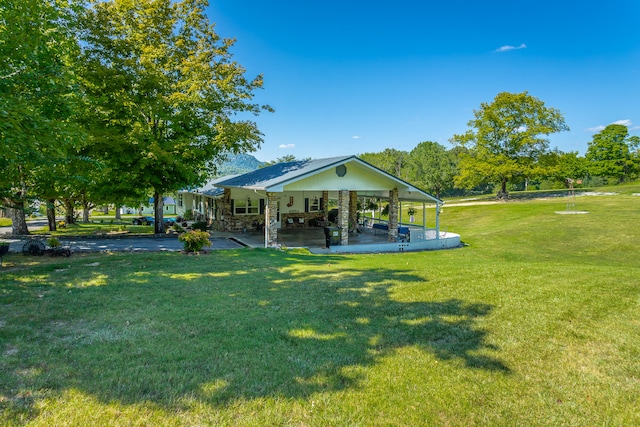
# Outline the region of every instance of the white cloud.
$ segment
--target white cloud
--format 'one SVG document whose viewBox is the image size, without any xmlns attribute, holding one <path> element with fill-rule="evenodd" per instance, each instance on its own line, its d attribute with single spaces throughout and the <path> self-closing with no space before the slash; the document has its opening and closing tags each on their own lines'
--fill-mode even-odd
<svg viewBox="0 0 640 427">
<path fill-rule="evenodd" d="M 295 144 L 283 144 L 279 145 L 279 147 L 280 149 L 295 148 Z"/>
<path fill-rule="evenodd" d="M 495 53 L 499 53 L 504 52 L 515 50 L 525 49 L 527 48 L 526 44 L 525 45 L 524 43 L 518 46 L 516 46 L 506 45 L 502 46 L 494 51 Z"/>
<path fill-rule="evenodd" d="M 632 126 L 632 121 L 628 119 L 623 119 L 625 120 L 619 120 L 612 123 L 611 124 L 623 125 L 627 127 L 631 130 L 639 129 L 640 127 L 640 126 Z M 601 125 L 585 129 L 590 132 L 599 132 L 605 129 L 607 127 L 603 125 Z"/>
<path fill-rule="evenodd" d="M 351 137 L 353 138 L 351 139 L 360 139 L 361 137 L 356 135 Z"/>
</svg>

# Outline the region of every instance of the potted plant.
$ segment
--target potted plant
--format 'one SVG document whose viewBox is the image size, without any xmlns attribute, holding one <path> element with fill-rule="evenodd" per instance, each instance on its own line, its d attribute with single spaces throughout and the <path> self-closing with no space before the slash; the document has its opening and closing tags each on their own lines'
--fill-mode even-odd
<svg viewBox="0 0 640 427">
<path fill-rule="evenodd" d="M 414 221 L 414 216 L 416 212 L 416 211 L 413 207 L 409 207 L 407 211 L 407 212 L 410 217 L 410 222 L 413 223 Z"/>
</svg>

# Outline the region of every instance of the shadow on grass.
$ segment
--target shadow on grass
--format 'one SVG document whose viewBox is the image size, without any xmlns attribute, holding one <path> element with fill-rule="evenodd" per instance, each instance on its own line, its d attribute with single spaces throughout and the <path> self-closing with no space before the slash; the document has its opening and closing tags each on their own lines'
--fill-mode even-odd
<svg viewBox="0 0 640 427">
<path fill-rule="evenodd" d="M 477 327 L 477 321 L 493 309 L 487 304 L 472 304 L 459 300 L 402 302 L 392 298 L 392 288 L 405 282 L 425 282 L 424 278 L 399 270 L 366 266 L 354 270 L 347 257 L 321 257 L 264 250 L 219 252 L 215 256 L 181 258 L 174 254 L 138 256 L 134 262 L 125 256 L 105 257 L 99 266 L 94 266 L 76 283 L 55 284 L 56 266 L 43 268 L 34 284 L 8 284 L 4 293 L 10 297 L 12 314 L 2 320 L 3 349 L 0 409 L 34 416 L 35 407 L 30 403 L 43 391 L 59 393 L 72 388 L 91 393 L 106 402 L 115 400 L 127 403 L 153 402 L 166 407 L 181 406 L 194 399 L 217 406 L 242 398 L 273 397 L 304 397 L 314 393 L 360 386 L 362 367 L 370 366 L 404 347 L 416 347 L 438 359 L 477 369 L 509 373 L 509 369 L 498 360 L 486 354 L 498 350 L 485 343 L 486 332 Z"/>
</svg>

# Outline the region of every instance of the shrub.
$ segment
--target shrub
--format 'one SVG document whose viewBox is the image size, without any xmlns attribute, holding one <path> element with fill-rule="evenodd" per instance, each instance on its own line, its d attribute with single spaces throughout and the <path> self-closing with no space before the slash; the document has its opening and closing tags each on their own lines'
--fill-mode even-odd
<svg viewBox="0 0 640 427">
<path fill-rule="evenodd" d="M 52 248 L 59 247 L 60 245 L 60 241 L 55 237 L 49 237 L 51 238 L 47 239 L 47 244 Z"/>
<path fill-rule="evenodd" d="M 185 212 L 184 216 L 184 220 L 193 220 L 194 217 L 193 212 L 191 209 L 189 209 Z"/>
<path fill-rule="evenodd" d="M 209 233 L 204 231 L 195 230 L 191 230 L 191 231 L 184 233 L 179 236 L 179 240 L 184 242 L 184 250 L 187 252 L 197 252 L 201 251 L 204 246 L 209 244 Z"/>
<path fill-rule="evenodd" d="M 171 230 L 172 230 L 178 233 L 182 233 L 185 231 L 183 227 L 180 224 L 176 223 L 171 226 Z"/>
<path fill-rule="evenodd" d="M 207 223 L 203 221 L 197 221 L 199 222 L 194 222 L 191 226 L 192 229 L 194 230 L 207 231 L 208 227 Z"/>
</svg>

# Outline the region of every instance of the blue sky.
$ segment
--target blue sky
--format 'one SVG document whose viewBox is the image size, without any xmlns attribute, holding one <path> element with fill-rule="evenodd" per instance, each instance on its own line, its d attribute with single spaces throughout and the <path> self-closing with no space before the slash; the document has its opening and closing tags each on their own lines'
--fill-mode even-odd
<svg viewBox="0 0 640 427">
<path fill-rule="evenodd" d="M 287 155 L 317 158 L 383 151 L 386 147 L 409 151 L 422 141 L 435 141 L 449 147 L 449 138 L 468 129 L 467 124 L 482 102 L 490 103 L 499 92 L 527 92 L 562 112 L 571 131 L 550 135 L 550 147 L 584 154 L 594 132 L 611 123 L 626 123 L 632 135 L 640 135 L 640 0 L 599 2 L 591 1 L 444 1 L 412 0 L 384 1 L 314 0 L 212 0 L 206 12 L 221 36 L 237 38 L 233 51 L 234 59 L 246 68 L 249 78 L 263 73 L 266 87 L 257 93 L 256 101 L 271 105 L 276 111 L 255 118 L 264 136 L 264 144 L 254 155 L 263 162 Z"/>
</svg>

